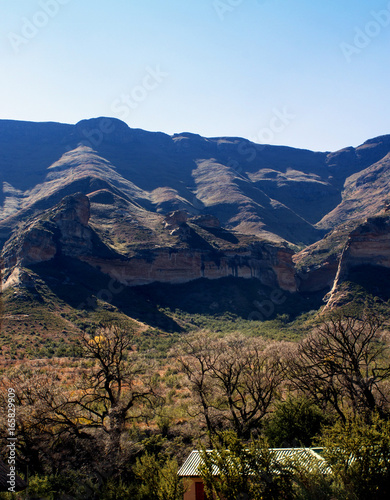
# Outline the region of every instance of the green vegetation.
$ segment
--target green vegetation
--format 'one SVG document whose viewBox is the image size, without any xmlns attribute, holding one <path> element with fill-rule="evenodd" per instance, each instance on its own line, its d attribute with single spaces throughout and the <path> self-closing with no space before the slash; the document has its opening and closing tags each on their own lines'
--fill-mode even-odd
<svg viewBox="0 0 390 500">
<path fill-rule="evenodd" d="M 21 270 L 27 275 L 32 286 L 19 286 L 14 292 L 8 289 L 3 297 L 7 313 L 0 336 L 5 356 L 7 352 L 12 358 L 72 356 L 77 354 L 73 347 L 75 339 L 84 331 L 89 332 L 103 321 L 120 321 L 132 328 L 139 328 L 142 333 L 136 340 L 138 347 L 152 356 L 164 357 L 181 335 L 199 330 L 210 330 L 224 335 L 238 331 L 247 336 L 261 336 L 271 339 L 298 340 L 309 327 L 316 311 L 321 305 L 321 295 L 314 294 L 302 296 L 272 289 L 263 285 L 256 279 L 251 280 L 228 278 L 213 281 L 202 279 L 181 285 L 156 284 L 137 287 L 124 287 L 88 265 L 63 258 L 60 263 L 45 263 Z M 277 304 L 269 300 L 276 291 L 279 295 Z M 83 283 L 78 279 L 83 275 Z"/>
<path fill-rule="evenodd" d="M 389 275 L 378 269 L 353 269 L 342 289 L 348 303 L 353 296 L 355 302 L 336 313 L 320 315 L 322 294 L 293 294 L 263 286 L 259 281 L 227 278 L 216 281 L 200 279 L 184 285 L 158 284 L 129 288 L 109 280 L 103 273 L 83 263 L 61 258 L 61 266 L 54 262 L 23 269 L 29 279 L 3 295 L 7 313 L 0 336 L 1 382 L 4 389 L 12 383 L 18 395 L 18 469 L 23 476 L 29 471 L 30 494 L 49 499 L 64 495 L 76 499 L 181 500 L 185 484 L 177 476 L 178 466 L 193 448 L 220 450 L 212 459 L 219 461 L 227 449 L 230 454 L 224 477 L 217 483 L 210 477 L 210 454 L 205 462 L 204 479 L 210 490 L 224 498 L 266 498 L 366 500 L 371 492 L 388 491 L 387 467 L 382 466 L 387 457 L 390 396 L 388 390 L 390 379 L 388 324 Z M 329 461 L 330 473 L 302 468 L 298 462 L 277 471 L 272 469 L 268 447 L 301 446 L 321 446 Z M 6 428 L 0 423 L 1 454 L 5 458 Z M 259 472 L 254 482 L 252 472 L 245 474 L 248 462 Z"/>
<path fill-rule="evenodd" d="M 359 416 L 349 419 L 344 423 L 338 422 L 332 427 L 325 430 L 322 440 L 324 447 L 324 456 L 328 461 L 332 470 L 332 477 L 334 481 L 334 488 L 337 498 L 348 500 L 368 500 L 374 498 L 378 500 L 387 500 L 390 496 L 390 422 L 379 418 L 377 414 L 373 414 L 371 421 L 367 422 Z"/>
<path fill-rule="evenodd" d="M 248 444 L 238 439 L 234 432 L 224 432 L 220 439 L 212 439 L 212 451 L 208 452 L 205 447 L 202 448 L 201 455 L 203 462 L 201 468 L 201 473 L 207 495 L 211 498 L 230 500 L 237 500 L 237 498 L 249 498 L 255 500 L 275 500 L 282 499 L 286 500 L 293 499 L 291 474 L 286 468 L 274 463 L 272 454 L 268 448 L 268 443 L 262 439 L 253 439 Z M 217 481 L 215 475 L 215 468 L 220 472 Z"/>
<path fill-rule="evenodd" d="M 324 424 L 328 423 L 326 416 L 319 407 L 303 396 L 297 397 L 289 396 L 286 400 L 277 404 L 275 410 L 267 421 L 264 430 L 265 435 L 271 447 L 307 447 L 314 446 L 320 435 Z"/>
</svg>

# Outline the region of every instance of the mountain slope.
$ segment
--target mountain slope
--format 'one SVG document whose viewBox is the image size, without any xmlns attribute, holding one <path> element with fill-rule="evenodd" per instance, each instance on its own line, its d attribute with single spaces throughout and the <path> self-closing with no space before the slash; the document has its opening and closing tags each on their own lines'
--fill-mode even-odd
<svg viewBox="0 0 390 500">
<path fill-rule="evenodd" d="M 81 121 L 77 125 L 0 121 L 0 169 L 3 185 L 0 201 L 0 236 L 5 242 L 17 222 L 57 204 L 63 196 L 80 191 L 87 195 L 103 188 L 152 213 L 167 213 L 173 210 L 182 209 L 193 215 L 209 213 L 218 217 L 226 228 L 279 241 L 285 240 L 297 244 L 309 244 L 319 239 L 343 217 L 330 215 L 343 202 L 345 195 L 344 182 L 381 161 L 390 152 L 390 137 L 385 136 L 369 141 L 358 148 L 350 148 L 334 153 L 322 153 L 277 146 L 258 145 L 241 138 L 204 138 L 195 134 L 183 133 L 172 136 L 133 129 L 116 119 L 101 118 Z"/>
<path fill-rule="evenodd" d="M 374 215 L 381 211 L 389 199 L 390 181 L 390 152 L 384 158 L 364 169 L 348 177 L 345 182 L 342 198 L 342 202 L 319 222 L 317 226 L 321 228 L 328 229 L 336 226 L 347 220 L 352 220 L 362 218 L 363 216 Z"/>
</svg>

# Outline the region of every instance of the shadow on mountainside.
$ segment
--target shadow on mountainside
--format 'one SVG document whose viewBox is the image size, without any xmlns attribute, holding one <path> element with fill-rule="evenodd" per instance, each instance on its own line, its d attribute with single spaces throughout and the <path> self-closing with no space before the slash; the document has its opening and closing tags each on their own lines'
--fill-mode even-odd
<svg viewBox="0 0 390 500">
<path fill-rule="evenodd" d="M 31 269 L 37 273 L 58 300 L 65 303 L 72 308 L 81 311 L 91 312 L 98 311 L 115 311 L 153 327 L 160 328 L 168 332 L 178 332 L 182 329 L 176 322 L 159 310 L 154 302 L 148 295 L 147 290 L 141 291 L 134 287 L 125 286 L 90 266 L 75 259 L 63 257 L 51 261 L 31 266 Z"/>
<path fill-rule="evenodd" d="M 223 317 L 227 312 L 239 318 L 244 319 L 253 319 L 265 321 L 274 319 L 279 315 L 287 314 L 292 320 L 302 313 L 319 308 L 322 304 L 323 293 L 300 294 L 298 293 L 292 294 L 286 291 L 265 286 L 257 279 L 236 278 L 232 276 L 213 280 L 203 278 L 181 284 L 155 283 L 136 288 L 142 293 L 146 293 L 153 302 L 164 308 L 168 308 L 172 311 L 182 311 L 189 314 L 198 314 L 208 316 Z"/>
</svg>

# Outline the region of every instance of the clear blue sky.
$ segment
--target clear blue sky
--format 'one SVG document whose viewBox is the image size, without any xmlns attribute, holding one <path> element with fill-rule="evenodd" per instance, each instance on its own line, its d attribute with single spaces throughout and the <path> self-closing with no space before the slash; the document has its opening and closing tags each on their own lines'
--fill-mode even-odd
<svg viewBox="0 0 390 500">
<path fill-rule="evenodd" d="M 371 137 L 390 133 L 390 0 L 384 0 L 31 0 L 0 0 L 0 55 L 1 67 L 0 90 L 0 118 L 9 119 L 74 123 L 82 119 L 100 116 L 112 116 L 123 119 L 132 127 L 171 134 L 187 131 L 207 136 L 238 136 L 264 142 L 325 151 L 359 144 Z"/>
</svg>

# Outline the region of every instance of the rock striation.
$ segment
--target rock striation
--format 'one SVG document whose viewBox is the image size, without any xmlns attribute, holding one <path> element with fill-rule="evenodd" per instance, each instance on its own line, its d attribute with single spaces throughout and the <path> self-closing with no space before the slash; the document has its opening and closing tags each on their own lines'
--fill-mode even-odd
<svg viewBox="0 0 390 500">
<path fill-rule="evenodd" d="M 355 148 L 351 147 L 335 152 L 315 152 L 278 146 L 260 145 L 238 138 L 219 137 L 208 138 L 186 133 L 171 136 L 129 128 L 125 123 L 109 118 L 98 118 L 73 125 L 19 122 L 0 120 L 0 147 L 4 161 L 2 167 L 3 189 L 0 193 L 0 246 L 6 274 L 25 281 L 24 267 L 54 260 L 60 266 L 63 257 L 88 264 L 129 286 L 156 282 L 183 283 L 200 278 L 217 279 L 228 276 L 259 279 L 265 285 L 293 292 L 328 294 L 330 305 L 342 285 L 359 266 L 376 266 L 380 269 L 390 269 L 389 211 L 381 213 L 390 188 L 390 135 L 374 138 Z M 289 246 L 295 245 L 305 249 L 294 255 Z"/>
<path fill-rule="evenodd" d="M 352 221 L 335 229 L 319 242 L 306 248 L 297 254 L 293 258 L 297 271 L 297 284 L 299 292 L 324 292 L 327 308 L 331 308 L 340 302 L 340 295 L 345 283 L 351 281 L 355 282 L 355 275 L 358 270 L 364 269 L 365 281 L 375 280 L 375 274 L 379 270 L 390 269 L 390 215 L 387 207 L 379 215 L 366 218 L 360 221 Z"/>
<path fill-rule="evenodd" d="M 160 282 L 176 284 L 188 282 L 199 278 L 216 279 L 230 276 L 244 278 L 257 278 L 264 285 L 292 292 L 296 292 L 296 286 L 293 263 L 291 259 L 293 252 L 286 248 L 282 249 L 266 244 L 259 244 L 235 251 L 217 252 L 208 250 L 188 249 L 171 249 L 163 248 L 145 252 L 126 260 L 110 260 L 87 256 L 80 259 L 84 261 L 123 284 L 130 286 L 143 285 L 155 282 Z"/>
<path fill-rule="evenodd" d="M 279 146 L 261 145 L 239 138 L 231 137 L 208 138 L 186 133 L 171 136 L 130 128 L 120 120 L 102 117 L 96 119 L 84 120 L 75 125 L 48 123 L 35 123 L 0 120 L 0 149 L 4 160 L 1 166 L 3 189 L 0 193 L 0 247 L 6 241 L 16 225 L 54 206 L 65 196 L 80 192 L 87 196 L 100 190 L 105 190 L 132 202 L 154 214 L 164 214 L 179 210 L 201 218 L 192 223 L 211 229 L 217 227 L 217 218 L 223 227 L 244 234 L 274 241 L 284 241 L 301 246 L 314 243 L 346 219 L 357 219 L 378 213 L 378 208 L 389 189 L 390 136 L 377 137 L 356 148 L 349 148 L 336 152 L 316 152 Z"/>
</svg>

